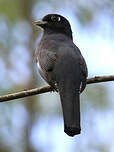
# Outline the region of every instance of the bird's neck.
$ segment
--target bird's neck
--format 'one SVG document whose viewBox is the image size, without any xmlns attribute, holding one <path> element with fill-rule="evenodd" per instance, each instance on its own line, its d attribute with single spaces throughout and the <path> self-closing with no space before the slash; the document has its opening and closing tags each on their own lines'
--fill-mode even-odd
<svg viewBox="0 0 114 152">
<path fill-rule="evenodd" d="M 71 29 L 70 31 L 68 31 L 60 30 L 62 31 L 58 30 L 54 30 L 50 29 L 46 30 L 48 29 L 44 30 L 44 35 L 58 34 L 62 34 L 66 36 L 72 40 L 73 40 L 72 33 Z"/>
</svg>

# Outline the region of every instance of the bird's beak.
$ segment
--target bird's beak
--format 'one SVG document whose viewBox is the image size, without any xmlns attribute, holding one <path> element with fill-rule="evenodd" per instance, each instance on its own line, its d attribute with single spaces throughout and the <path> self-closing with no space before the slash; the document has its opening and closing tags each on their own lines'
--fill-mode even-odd
<svg viewBox="0 0 114 152">
<path fill-rule="evenodd" d="M 31 23 L 38 26 L 42 26 L 41 27 L 47 24 L 47 22 L 45 21 L 34 21 Z"/>
</svg>

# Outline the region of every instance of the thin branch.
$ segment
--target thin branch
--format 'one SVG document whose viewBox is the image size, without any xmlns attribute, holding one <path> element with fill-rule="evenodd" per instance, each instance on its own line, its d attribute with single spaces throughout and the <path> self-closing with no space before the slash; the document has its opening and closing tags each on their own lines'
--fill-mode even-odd
<svg viewBox="0 0 114 152">
<path fill-rule="evenodd" d="M 92 78 L 88 78 L 87 80 L 87 84 L 98 83 L 110 81 L 114 81 L 114 75 L 109 75 L 111 76 L 96 76 Z"/>
<path fill-rule="evenodd" d="M 21 91 L 19 92 L 6 95 L 0 96 L 0 102 L 3 102 L 16 99 L 23 98 L 29 96 L 37 95 L 40 94 L 48 92 L 53 91 L 51 87 L 49 86 L 44 86 L 44 87 L 32 89 L 24 91 Z M 109 75 L 111 76 L 96 76 L 92 78 L 88 78 L 87 80 L 87 84 L 97 83 L 110 81 L 114 81 L 114 75 Z"/>
</svg>

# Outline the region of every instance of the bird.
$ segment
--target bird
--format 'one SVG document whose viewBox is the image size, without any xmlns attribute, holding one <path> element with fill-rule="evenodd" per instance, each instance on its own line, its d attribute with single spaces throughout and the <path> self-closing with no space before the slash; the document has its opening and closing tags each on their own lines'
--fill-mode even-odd
<svg viewBox="0 0 114 152">
<path fill-rule="evenodd" d="M 35 60 L 37 64 L 40 74 L 45 81 L 51 86 L 53 90 L 59 93 L 62 107 L 64 124 L 64 131 L 68 136 L 72 136 L 72 137 L 81 133 L 80 116 L 80 93 L 85 89 L 88 72 L 87 65 L 84 58 L 81 53 L 78 47 L 73 43 L 73 39 L 71 26 L 69 22 L 64 16 L 57 14 L 46 14 L 42 19 L 38 21 L 34 21 L 33 24 L 34 24 L 42 29 L 43 29 L 43 34 L 41 39 L 35 51 Z"/>
</svg>

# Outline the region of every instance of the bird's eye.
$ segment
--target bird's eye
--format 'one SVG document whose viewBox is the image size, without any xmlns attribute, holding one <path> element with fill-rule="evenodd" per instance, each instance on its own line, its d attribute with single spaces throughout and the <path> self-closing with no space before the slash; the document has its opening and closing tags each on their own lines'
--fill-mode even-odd
<svg viewBox="0 0 114 152">
<path fill-rule="evenodd" d="M 52 16 L 51 15 L 51 20 L 55 22 L 58 21 L 58 22 L 62 19 L 60 17 Z"/>
<path fill-rule="evenodd" d="M 51 20 L 54 21 L 56 21 L 56 17 L 55 16 L 51 16 Z"/>
</svg>

